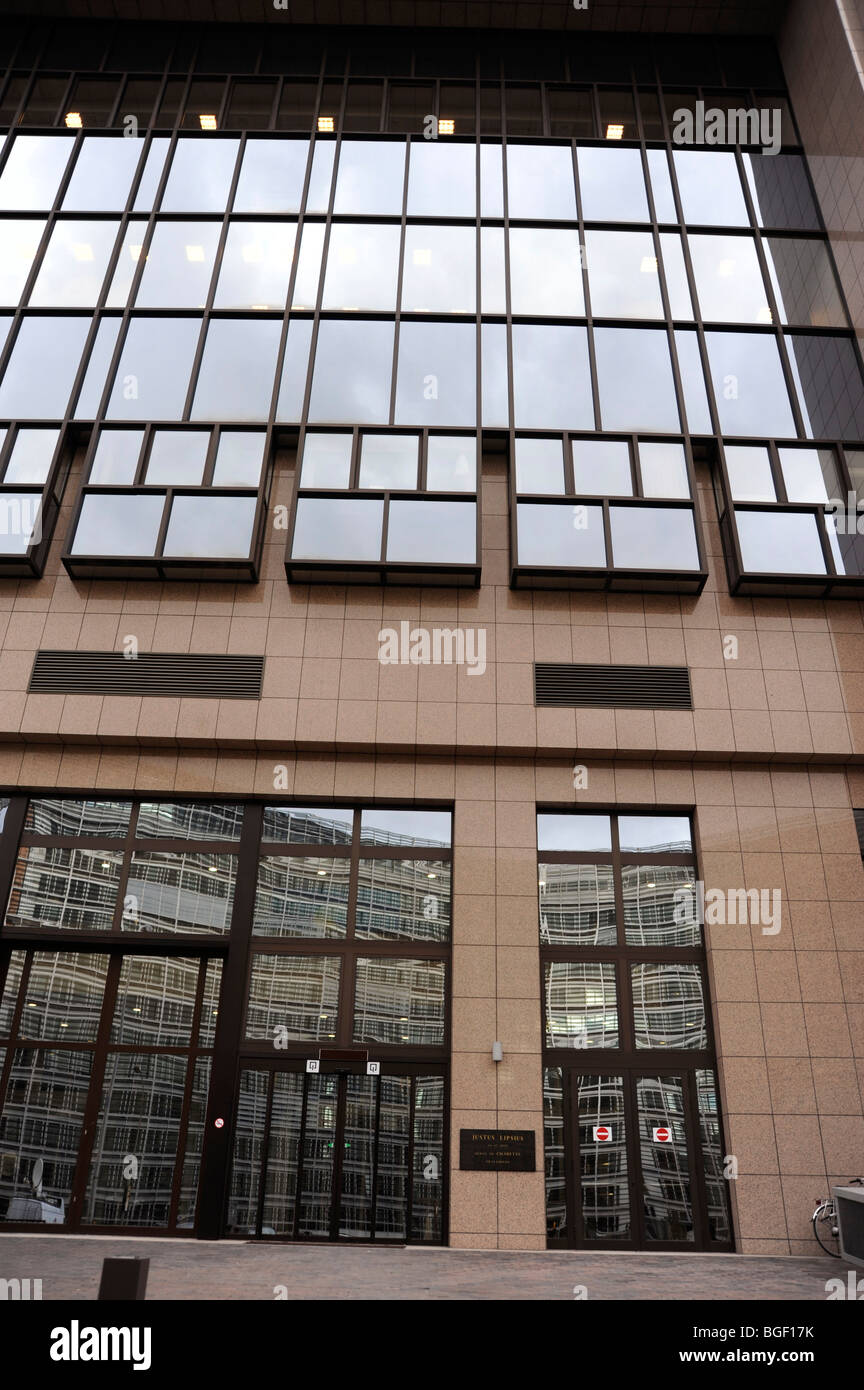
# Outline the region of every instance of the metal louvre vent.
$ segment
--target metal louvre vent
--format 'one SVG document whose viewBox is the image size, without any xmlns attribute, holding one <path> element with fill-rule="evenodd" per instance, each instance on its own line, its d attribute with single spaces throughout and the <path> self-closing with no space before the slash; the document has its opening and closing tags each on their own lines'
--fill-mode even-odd
<svg viewBox="0 0 864 1390">
<path fill-rule="evenodd" d="M 134 659 L 125 657 L 122 652 L 44 650 L 37 652 L 28 688 L 31 692 L 52 693 L 143 696 L 150 695 L 223 699 L 261 699 L 264 660 L 263 656 L 141 653 Z"/>
<path fill-rule="evenodd" d="M 537 706 L 610 707 L 641 709 L 693 709 L 688 667 L 674 667 L 548 663 L 535 663 L 535 702 Z"/>
</svg>

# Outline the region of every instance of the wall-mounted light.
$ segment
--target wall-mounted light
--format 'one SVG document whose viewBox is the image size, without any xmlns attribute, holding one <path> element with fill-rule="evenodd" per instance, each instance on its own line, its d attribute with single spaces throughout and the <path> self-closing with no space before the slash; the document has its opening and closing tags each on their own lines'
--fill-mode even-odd
<svg viewBox="0 0 864 1390">
<path fill-rule="evenodd" d="M 492 1060 L 497 1063 L 503 1061 L 503 1047 L 501 1041 L 494 1041 L 492 1045 Z"/>
</svg>

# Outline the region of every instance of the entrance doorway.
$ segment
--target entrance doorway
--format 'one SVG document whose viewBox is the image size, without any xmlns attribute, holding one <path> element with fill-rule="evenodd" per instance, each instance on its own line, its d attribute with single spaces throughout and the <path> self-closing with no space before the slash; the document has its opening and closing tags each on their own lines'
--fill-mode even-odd
<svg viewBox="0 0 864 1390">
<path fill-rule="evenodd" d="M 367 1075 L 365 1064 L 329 1066 L 322 1062 L 318 1074 L 295 1068 L 248 1067 L 241 1070 L 226 1231 L 230 1235 L 280 1240 L 441 1243 L 444 1237 L 444 1122 L 445 1078 L 443 1069 L 380 1063 L 380 1075 Z"/>
<path fill-rule="evenodd" d="M 646 1072 L 623 1068 L 615 1074 L 590 1074 L 569 1068 L 546 1068 L 545 1081 L 547 1211 L 549 1243 L 583 1248 L 682 1249 L 719 1249 L 731 1243 L 714 1072 L 706 1069 Z"/>
</svg>

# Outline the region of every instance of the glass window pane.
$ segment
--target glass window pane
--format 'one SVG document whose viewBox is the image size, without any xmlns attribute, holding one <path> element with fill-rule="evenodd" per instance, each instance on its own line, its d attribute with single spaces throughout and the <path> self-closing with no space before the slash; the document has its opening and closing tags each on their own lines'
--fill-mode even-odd
<svg viewBox="0 0 864 1390">
<path fill-rule="evenodd" d="M 335 214 L 382 215 L 399 215 L 402 210 L 406 150 L 404 143 L 389 141 L 346 141 L 341 145 L 337 175 L 334 208 Z"/>
<path fill-rule="evenodd" d="M 474 228 L 460 227 L 410 225 L 406 227 L 401 307 L 403 312 L 473 313 L 476 307 L 476 233 Z"/>
<path fill-rule="evenodd" d="M 331 226 L 322 303 L 323 309 L 395 311 L 398 279 L 400 234 L 399 226 L 338 223 Z M 295 286 L 294 299 L 314 301 L 310 271 L 308 288 Z M 310 265 L 316 259 L 310 250 Z M 306 248 L 306 227 L 304 233 L 304 252 Z M 298 271 L 298 285 L 301 281 L 301 271 Z M 307 272 L 301 267 L 304 279 Z"/>
<path fill-rule="evenodd" d="M 575 494 L 618 496 L 633 496 L 633 485 L 629 445 L 625 441 L 605 440 L 584 440 L 574 439 L 572 445 Z"/>
<path fill-rule="evenodd" d="M 213 486 L 236 486 L 257 487 L 260 481 L 266 441 L 265 435 L 259 432 L 230 430 L 223 430 L 220 434 L 214 468 Z"/>
<path fill-rule="evenodd" d="M 448 941 L 450 937 L 450 865 L 439 861 L 360 859 L 355 933 L 358 937 L 379 940 L 410 939 L 428 941 Z"/>
<path fill-rule="evenodd" d="M 515 442 L 516 492 L 531 494 L 565 494 L 564 464 L 561 439 L 536 439 L 519 437 Z"/>
<path fill-rule="evenodd" d="M 675 233 L 661 233 L 660 238 L 663 261 L 671 312 L 673 319 L 693 320 L 694 316 L 692 302 L 683 251 L 681 235 Z"/>
<path fill-rule="evenodd" d="M 0 210 L 41 211 L 51 209 L 73 145 L 72 137 L 63 136 L 23 135 L 17 134 L 0 176 Z"/>
<path fill-rule="evenodd" d="M 353 423 L 387 423 L 389 415 L 390 388 L 392 368 L 394 327 L 392 323 L 369 321 L 322 321 L 319 326 L 308 418 L 315 421 L 347 421 Z"/>
<path fill-rule="evenodd" d="M 809 438 L 858 440 L 864 437 L 864 382 L 853 342 L 848 338 L 806 335 L 793 335 L 786 339 L 790 352 L 790 361 L 804 417 L 805 431 Z"/>
<path fill-rule="evenodd" d="M 38 540 L 41 533 L 36 529 L 40 526 L 41 493 L 23 493 L 4 490 L 0 495 L 0 553 L 12 555 L 24 555 L 34 539 Z"/>
<path fill-rule="evenodd" d="M 679 947 L 700 947 L 701 935 L 696 904 L 695 870 L 685 866 L 660 865 L 652 866 L 626 866 L 622 867 L 625 933 L 627 944 L 638 946 Z"/>
<path fill-rule="evenodd" d="M 214 299 L 214 307 L 266 310 L 283 309 L 286 302 L 295 246 L 296 224 L 288 222 L 276 223 L 233 222 L 230 226 L 222 257 L 221 269 Z"/>
<path fill-rule="evenodd" d="M 513 227 L 509 233 L 511 306 L 512 314 L 578 317 L 585 313 L 582 272 L 582 254 L 577 231 Z"/>
<path fill-rule="evenodd" d="M 480 148 L 480 194 L 481 216 L 486 217 L 503 217 L 503 150 L 500 143 L 482 142 Z"/>
<path fill-rule="evenodd" d="M 88 222 L 63 220 L 56 222 L 29 300 L 30 305 L 47 306 L 89 307 L 96 304 L 116 237 L 118 223 L 113 221 Z"/>
<path fill-rule="evenodd" d="M 237 1108 L 226 1229 L 229 1234 L 257 1235 L 260 1185 L 265 1170 L 264 1157 L 264 1142 L 271 1072 L 244 1067 L 240 1069 L 237 1097 Z"/>
<path fill-rule="evenodd" d="M 389 509 L 386 559 L 391 562 L 410 562 L 450 564 L 477 563 L 476 506 L 475 502 L 447 501 L 420 501 L 392 500 Z"/>
<path fill-rule="evenodd" d="M 19 1036 L 27 1039 L 58 1040 L 68 1043 L 96 1041 L 104 995 L 109 960 L 107 956 L 88 953 L 33 952 L 30 971 L 19 1026 Z"/>
<path fill-rule="evenodd" d="M 70 552 L 76 555 L 146 556 L 155 553 L 164 505 L 164 493 L 151 495 L 93 494 L 85 496 Z"/>
<path fill-rule="evenodd" d="M 646 222 L 650 219 L 640 150 L 580 146 L 577 154 L 583 213 L 585 221 Z"/>
<path fill-rule="evenodd" d="M 793 437 L 796 432 L 776 341 L 773 334 L 708 332 L 706 339 L 722 433 L 730 436 Z"/>
<path fill-rule="evenodd" d="M 0 1168 L 0 1209 L 6 1222 L 66 1224 L 90 1081 L 93 1053 L 75 1050 L 21 1049 L 14 1054 L 8 1081 L 2 1136 L 4 1151 L 9 1156 Z M 41 1195 L 34 1195 L 34 1164 L 42 1160 Z"/>
<path fill-rule="evenodd" d="M 60 435 L 59 429 L 19 429 L 8 461 L 3 479 L 5 485 L 13 484 L 44 483 L 47 479 L 51 463 Z"/>
<path fill-rule="evenodd" d="M 5 921 L 7 926 L 31 929 L 47 928 L 92 931 L 107 931 L 111 929 L 121 872 L 122 854 L 113 850 L 66 849 L 43 846 L 25 846 L 20 849 Z"/>
<path fill-rule="evenodd" d="M 649 430 L 678 432 L 680 422 L 666 330 L 638 329 L 596 328 L 594 336 L 601 409 L 602 427 L 607 430 Z"/>
<path fill-rule="evenodd" d="M 540 942 L 545 945 L 594 946 L 615 945 L 617 938 L 613 870 L 611 865 L 567 864 L 539 864 L 539 881 Z"/>
<path fill-rule="evenodd" d="M 348 858 L 331 859 L 293 856 L 264 857 L 259 861 L 253 921 L 253 935 L 273 937 L 346 937 L 350 862 Z"/>
<path fill-rule="evenodd" d="M 744 571 L 760 573 L 826 574 L 826 564 L 820 540 L 815 515 L 808 513 L 780 512 L 749 512 L 739 509 L 735 513 Z"/>
<path fill-rule="evenodd" d="M 508 349 L 507 344 L 507 328 L 505 324 L 486 324 L 481 325 L 482 411 L 483 427 L 510 426 Z"/>
<path fill-rule="evenodd" d="M 172 222 L 160 221 L 156 226 L 146 257 L 146 262 L 135 300 L 137 307 L 203 308 L 206 303 L 221 231 L 220 224 L 213 222 Z"/>
<path fill-rule="evenodd" d="M 675 331 L 675 342 L 688 426 L 691 434 L 711 434 L 713 429 L 699 342 L 695 330 L 684 329 Z"/>
<path fill-rule="evenodd" d="M 271 140 L 251 138 L 246 142 L 233 207 L 234 212 L 298 213 L 300 209 L 309 148 L 308 140 L 281 139 Z"/>
<path fill-rule="evenodd" d="M 181 137 L 176 146 L 166 186 L 160 207 L 162 211 L 223 212 L 226 208 L 240 142 L 236 139 L 222 139 L 214 141 Z"/>
<path fill-rule="evenodd" d="M 354 1041 L 401 1045 L 405 1043 L 422 1046 L 441 1046 L 444 1040 L 445 986 L 445 964 L 440 961 L 358 957 L 357 961 L 354 1009 Z"/>
<path fill-rule="evenodd" d="M 123 233 L 118 257 L 110 284 L 105 299 L 106 307 L 125 307 L 128 299 L 134 277 L 143 253 L 143 244 L 146 232 L 146 223 L 140 219 L 131 219 Z M 101 327 L 105 327 L 107 321 L 103 320 Z"/>
<path fill-rule="evenodd" d="M 306 434 L 303 447 L 300 486 L 304 488 L 348 488 L 350 476 L 353 435 L 345 433 L 325 433 L 311 432 Z"/>
<path fill-rule="evenodd" d="M 353 811 L 340 808 L 320 808 L 277 806 L 264 807 L 262 840 L 283 843 L 314 844 L 350 844 L 352 837 Z"/>
<path fill-rule="evenodd" d="M 673 157 L 685 222 L 689 225 L 749 226 L 749 219 L 734 153 L 721 151 L 675 150 Z"/>
<path fill-rule="evenodd" d="M 759 226 L 782 230 L 821 230 L 819 216 L 810 186 L 806 164 L 802 156 L 789 154 L 767 155 L 745 153 L 743 157 L 746 175 L 755 206 Z"/>
<path fill-rule="evenodd" d="M 592 311 L 594 317 L 609 317 L 664 318 L 657 256 L 653 236 L 649 233 L 586 231 L 585 238 Z"/>
<path fill-rule="evenodd" d="M 564 146 L 530 145 L 510 145 L 506 152 L 508 203 L 510 219 L 577 221 L 577 215 L 571 148 Z M 487 216 L 493 215 L 485 205 L 482 213 Z"/>
<path fill-rule="evenodd" d="M 610 817 L 605 815 L 575 814 L 537 814 L 538 850 L 582 851 L 611 850 L 612 846 Z"/>
<path fill-rule="evenodd" d="M 650 180 L 658 223 L 678 223 L 679 219 L 674 198 L 667 151 L 660 149 L 648 149 L 647 154 Z"/>
<path fill-rule="evenodd" d="M 150 212 L 153 208 L 170 142 L 167 137 L 157 137 L 152 139 L 148 150 L 143 171 L 133 205 L 133 210 L 137 212 Z"/>
<path fill-rule="evenodd" d="M 578 327 L 516 323 L 512 329 L 515 424 L 517 428 L 590 430 L 595 426 L 589 355 L 586 329 Z"/>
<path fill-rule="evenodd" d="M 635 1035 L 637 1049 L 691 1049 L 704 1050 L 708 1045 L 700 968 L 694 964 L 661 964 L 652 962 L 631 965 Z"/>
<path fill-rule="evenodd" d="M 110 1039 L 114 1043 L 155 1046 L 189 1046 L 192 1041 L 191 1033 L 201 962 L 197 957 L 168 957 L 123 955 Z"/>
<path fill-rule="evenodd" d="M 237 862 L 236 856 L 228 854 L 203 854 L 141 850 L 133 853 L 125 890 L 122 930 L 129 932 L 148 931 L 199 935 L 206 934 L 226 935 L 230 927 Z"/>
<path fill-rule="evenodd" d="M 334 499 L 303 498 L 298 500 L 292 550 L 293 559 L 314 559 L 371 561 L 380 559 L 384 500 L 354 498 Z"/>
<path fill-rule="evenodd" d="M 140 141 L 104 136 L 87 135 L 83 141 L 62 204 L 64 211 L 120 211 L 125 207 L 141 153 Z"/>
<path fill-rule="evenodd" d="M 621 1076 L 581 1075 L 576 1080 L 576 1098 L 579 1132 L 580 1164 L 580 1194 L 585 1239 L 631 1239 L 630 1199 L 626 1134 L 625 1081 Z M 598 1140 L 597 1131 L 603 1127 L 609 1138 Z"/>
<path fill-rule="evenodd" d="M 641 569 L 667 569 L 670 565 L 670 556 L 674 556 L 674 569 L 679 570 L 696 570 L 700 569 L 693 514 L 689 509 L 672 509 L 653 507 L 620 507 L 612 506 L 610 512 L 613 557 L 616 568 Z"/>
<path fill-rule="evenodd" d="M 64 418 L 70 394 L 80 363 L 91 320 L 80 316 L 50 317 L 24 316 L 0 388 L 0 418 Z"/>
<path fill-rule="evenodd" d="M 127 832 L 131 814 L 132 802 L 125 801 L 88 800 L 64 797 L 60 799 L 39 798 L 29 801 L 24 829 L 27 833 L 50 836 L 73 836 L 77 837 L 97 835 L 101 838 L 124 838 Z"/>
<path fill-rule="evenodd" d="M 703 321 L 771 324 L 772 318 L 754 242 L 750 237 L 730 237 L 690 235 L 689 244 L 695 280 Z"/>
<path fill-rule="evenodd" d="M 763 239 L 769 270 L 782 322 L 795 325 L 845 328 L 847 321 L 842 300 L 827 247 L 822 241 L 773 237 Z"/>
<path fill-rule="evenodd" d="M 24 950 L 10 951 L 7 963 L 7 968 L 2 990 L 0 994 L 0 1037 L 7 1037 L 11 1035 L 13 1019 L 18 1000 L 18 996 L 26 955 Z M 4 1055 L 0 1049 L 0 1056 Z"/>
<path fill-rule="evenodd" d="M 724 449 L 733 501 L 776 501 L 776 493 L 767 448 L 759 446 L 730 446 Z"/>
<path fill-rule="evenodd" d="M 606 555 L 602 508 L 597 506 L 518 503 L 517 508 L 518 564 L 564 568 L 596 568 L 606 566 Z"/>
<path fill-rule="evenodd" d="M 143 430 L 125 430 L 104 428 L 100 431 L 87 482 L 98 484 L 133 484 L 144 435 Z"/>
<path fill-rule="evenodd" d="M 485 314 L 506 314 L 506 290 L 504 240 L 505 234 L 503 228 L 483 226 L 481 230 L 481 311 Z"/>
<path fill-rule="evenodd" d="M 790 503 L 822 502 L 826 503 L 839 496 L 841 491 L 834 450 L 828 450 L 783 448 L 779 453 L 788 499 Z"/>
<path fill-rule="evenodd" d="M 411 141 L 410 146 L 407 209 L 408 216 L 462 217 L 474 219 L 476 215 L 476 148 L 474 144 L 444 144 L 439 141 Z"/>
<path fill-rule="evenodd" d="M 3 305 L 16 306 L 21 296 L 35 258 L 46 223 L 41 219 L 12 219 L 0 221 L 0 301 Z"/>
<path fill-rule="evenodd" d="M 477 487 L 477 441 L 475 436 L 450 436 L 430 435 L 427 439 L 427 489 L 431 491 L 474 492 Z"/>
<path fill-rule="evenodd" d="M 191 413 L 193 419 L 262 421 L 269 415 L 282 324 L 280 320 L 212 319 L 209 325 Z"/>
<path fill-rule="evenodd" d="M 302 412 L 310 361 L 310 352 L 313 323 L 311 319 L 289 321 L 284 350 L 282 372 L 277 408 L 277 420 L 299 421 Z"/>
<path fill-rule="evenodd" d="M 726 1241 L 730 1239 L 729 1219 L 726 1188 L 728 1180 L 724 1177 L 725 1161 L 723 1138 L 720 1122 L 715 1072 L 708 1070 L 699 1070 L 695 1074 L 701 1148 L 706 1188 L 707 1209 L 709 1233 L 712 1240 Z"/>
<path fill-rule="evenodd" d="M 315 144 L 305 206 L 306 212 L 324 213 L 329 210 L 336 147 L 334 142 L 323 140 L 319 138 Z"/>
<path fill-rule="evenodd" d="M 153 434 L 145 478 L 147 484 L 164 485 L 193 485 L 201 483 L 205 461 L 210 441 L 210 431 L 155 430 Z"/>
<path fill-rule="evenodd" d="M 396 425 L 442 425 L 474 427 L 476 423 L 476 328 L 473 324 L 431 323 L 405 321 L 400 325 L 395 416 Z"/>
<path fill-rule="evenodd" d="M 569 962 L 546 962 L 544 966 L 544 981 L 546 1028 L 546 1046 L 553 1048 L 574 1048 L 582 1050 L 601 1048 L 614 1048 L 619 1045 L 617 1000 L 614 965 L 607 963 Z"/>
<path fill-rule="evenodd" d="M 685 1100 L 682 1078 L 663 1075 L 637 1078 L 636 1082 L 645 1234 L 648 1241 L 659 1240 L 692 1241 L 694 1237 L 693 1214 L 691 1205 Z M 657 1134 L 661 1129 L 669 1138 L 659 1139 Z"/>
<path fill-rule="evenodd" d="M 643 491 L 646 497 L 688 498 L 691 494 L 687 471 L 685 451 L 683 445 L 675 443 L 659 443 L 639 441 L 639 454 Z"/>
<path fill-rule="evenodd" d="M 563 1074 L 561 1068 L 544 1068 L 544 1132 L 545 1184 L 547 1235 L 550 1240 L 563 1240 L 567 1233 L 567 1187 L 564 1139 L 565 1126 L 564 1119 Z"/>
<path fill-rule="evenodd" d="M 365 434 L 361 439 L 359 486 L 363 488 L 384 489 L 416 489 L 418 480 L 419 435 L 387 435 Z"/>
<path fill-rule="evenodd" d="M 141 802 L 136 827 L 136 838 L 161 838 L 216 841 L 239 841 L 244 809 L 240 803 L 182 802 Z"/>
<path fill-rule="evenodd" d="M 200 332 L 200 319 L 134 317 L 130 322 L 106 412 L 109 419 L 149 420 L 176 420 L 182 416 L 192 363 Z"/>
<path fill-rule="evenodd" d="M 207 557 L 233 559 L 244 559 L 250 554 L 257 499 L 253 497 L 192 495 L 174 497 L 164 545 L 164 556 Z"/>
<path fill-rule="evenodd" d="M 376 808 L 361 811 L 361 842 L 365 844 L 417 846 L 422 845 L 437 847 L 450 845 L 452 837 L 452 817 L 449 811 L 433 811 L 391 810 Z"/>
<path fill-rule="evenodd" d="M 272 1041 L 276 1035 L 288 1041 L 327 1041 L 336 1036 L 340 970 L 340 961 L 337 957 L 278 955 L 255 952 L 253 956 L 245 1032 L 247 1037 Z"/>
</svg>

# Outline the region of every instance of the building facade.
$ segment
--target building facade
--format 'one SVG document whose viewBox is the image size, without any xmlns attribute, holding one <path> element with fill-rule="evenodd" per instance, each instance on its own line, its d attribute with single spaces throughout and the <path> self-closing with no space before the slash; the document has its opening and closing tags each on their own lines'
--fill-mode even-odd
<svg viewBox="0 0 864 1390">
<path fill-rule="evenodd" d="M 856 503 L 864 480 L 864 67 L 864 20 L 850 0 L 731 6 L 656 3 L 633 6 L 393 5 L 389 23 L 361 4 L 339 24 L 311 4 L 188 25 L 115 17 L 75 20 L 58 5 L 2 23 L 0 195 L 0 792 L 0 1218 L 3 1228 L 523 1249 L 569 1248 L 808 1253 L 813 1197 L 864 1169 L 864 871 L 855 810 L 864 806 L 864 545 Z M 471 1161 L 484 1143 L 519 1148 L 516 1166 Z"/>
</svg>

